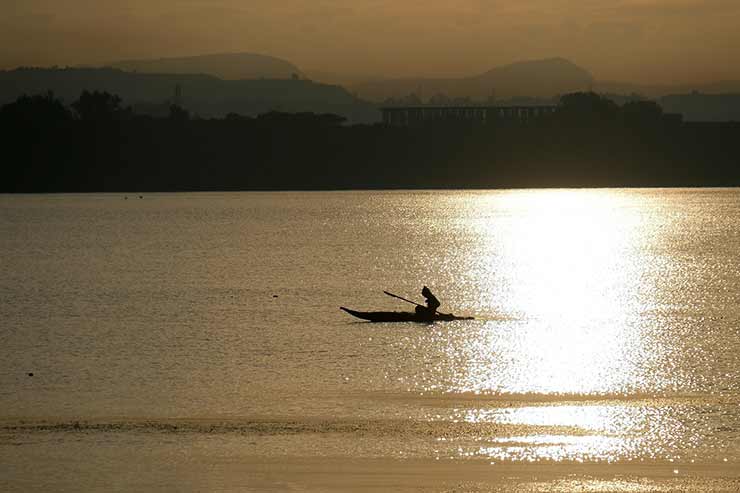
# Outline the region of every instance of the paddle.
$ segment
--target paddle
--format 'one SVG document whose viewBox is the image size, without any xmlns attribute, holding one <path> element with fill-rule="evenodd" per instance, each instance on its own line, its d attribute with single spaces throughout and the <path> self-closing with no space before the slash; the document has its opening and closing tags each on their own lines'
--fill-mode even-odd
<svg viewBox="0 0 740 493">
<path fill-rule="evenodd" d="M 394 294 L 387 291 L 383 291 L 386 295 L 399 299 L 411 304 L 425 308 L 424 305 L 415 302 L 402 297 Z"/>
</svg>

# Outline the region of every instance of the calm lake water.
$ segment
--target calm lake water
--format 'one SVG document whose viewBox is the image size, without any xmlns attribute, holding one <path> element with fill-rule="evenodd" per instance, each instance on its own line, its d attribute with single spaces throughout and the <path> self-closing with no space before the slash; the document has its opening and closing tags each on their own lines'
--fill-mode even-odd
<svg viewBox="0 0 740 493">
<path fill-rule="evenodd" d="M 153 461 L 178 464 L 181 471 L 205 456 L 404 458 L 509 461 L 651 461 L 681 463 L 740 463 L 740 189 L 716 190 L 579 190 L 447 192 L 223 193 L 0 196 L 0 464 L 5 464 L 0 486 L 22 489 L 67 484 L 90 490 L 101 484 L 81 479 L 80 471 L 92 463 L 103 483 L 133 481 Z M 370 324 L 350 318 L 338 306 L 364 310 L 403 310 L 414 308 L 382 294 L 384 289 L 417 300 L 425 283 L 441 298 L 443 311 L 475 316 L 478 320 L 428 324 Z"/>
</svg>

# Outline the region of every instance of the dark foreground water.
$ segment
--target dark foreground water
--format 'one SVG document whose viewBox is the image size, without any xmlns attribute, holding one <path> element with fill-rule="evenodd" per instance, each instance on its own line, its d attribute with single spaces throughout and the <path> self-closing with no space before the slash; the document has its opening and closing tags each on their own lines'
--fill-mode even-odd
<svg viewBox="0 0 740 493">
<path fill-rule="evenodd" d="M 640 462 L 674 464 L 677 471 L 703 463 L 736 467 L 740 461 L 740 190 L 560 190 L 544 191 L 275 193 L 0 196 L 0 465 L 0 486 L 21 490 L 66 487 L 87 490 L 123 487 L 150 473 L 147 488 L 208 489 L 207 477 L 187 473 L 205 457 L 312 458 L 486 460 L 493 463 L 544 462 Z M 441 310 L 476 316 L 478 320 L 432 324 L 368 324 L 338 311 L 340 305 L 357 309 L 400 310 L 410 307 L 382 294 L 385 289 L 416 300 L 424 283 L 444 302 Z"/>
</svg>

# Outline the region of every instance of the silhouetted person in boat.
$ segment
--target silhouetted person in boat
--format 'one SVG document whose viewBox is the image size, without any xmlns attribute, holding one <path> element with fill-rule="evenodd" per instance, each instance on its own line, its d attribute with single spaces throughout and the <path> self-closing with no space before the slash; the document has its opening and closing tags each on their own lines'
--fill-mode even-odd
<svg viewBox="0 0 740 493">
<path fill-rule="evenodd" d="M 441 304 L 439 301 L 429 289 L 428 287 L 424 286 L 421 292 L 422 296 L 426 299 L 426 307 L 417 306 L 415 310 L 417 315 L 427 318 L 433 318 L 437 310 Z"/>
</svg>

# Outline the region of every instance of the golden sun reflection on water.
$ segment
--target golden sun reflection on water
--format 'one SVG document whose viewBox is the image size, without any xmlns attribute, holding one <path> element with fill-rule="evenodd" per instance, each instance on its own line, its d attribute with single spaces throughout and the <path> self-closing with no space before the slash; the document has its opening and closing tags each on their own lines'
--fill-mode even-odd
<svg viewBox="0 0 740 493">
<path fill-rule="evenodd" d="M 525 192 L 479 197 L 478 210 L 496 211 L 496 217 L 486 216 L 474 219 L 472 224 L 478 243 L 472 268 L 480 285 L 479 311 L 486 312 L 492 306 L 515 319 L 508 325 L 495 321 L 489 322 L 491 331 L 510 331 L 506 337 L 484 338 L 471 344 L 469 376 L 464 389 L 470 391 L 498 391 L 522 393 L 614 393 L 628 391 L 638 385 L 642 366 L 651 359 L 650 349 L 642 341 L 638 314 L 647 309 L 644 293 L 651 288 L 642 275 L 641 248 L 652 224 L 644 219 L 637 207 L 629 207 L 636 197 L 608 191 L 557 191 Z"/>
</svg>

